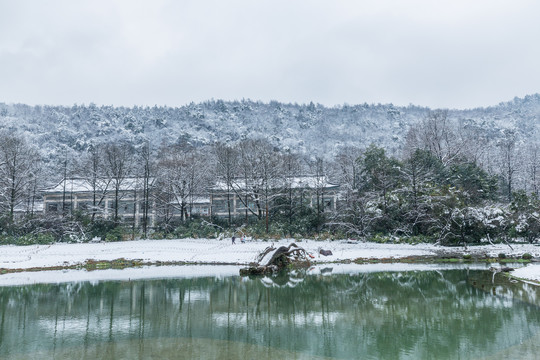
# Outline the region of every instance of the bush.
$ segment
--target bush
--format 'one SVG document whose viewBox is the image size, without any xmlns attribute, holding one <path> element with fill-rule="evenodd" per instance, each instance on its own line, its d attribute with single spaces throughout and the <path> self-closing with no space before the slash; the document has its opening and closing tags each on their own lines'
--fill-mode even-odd
<svg viewBox="0 0 540 360">
<path fill-rule="evenodd" d="M 506 259 L 507 257 L 505 253 L 499 253 L 498 256 L 499 259 Z"/>
<path fill-rule="evenodd" d="M 110 242 L 123 241 L 126 234 L 126 232 L 121 226 L 117 226 L 106 234 L 105 239 L 106 242 Z"/>
<path fill-rule="evenodd" d="M 0 236 L 0 244 L 5 245 L 9 244 L 12 245 L 25 245 L 46 244 L 50 244 L 55 242 L 55 238 L 52 234 L 44 233 L 42 234 L 31 234 L 19 235 L 6 235 Z"/>
<path fill-rule="evenodd" d="M 401 242 L 413 245 L 423 243 L 431 243 L 435 241 L 428 236 L 421 235 L 417 235 L 415 236 L 411 236 L 402 238 Z"/>
<path fill-rule="evenodd" d="M 210 238 L 214 237 L 216 232 L 216 228 L 201 220 L 188 220 L 176 228 L 173 233 L 174 237 L 181 238 Z"/>
<path fill-rule="evenodd" d="M 382 235 L 381 234 L 377 234 L 370 238 L 371 243 L 372 242 L 385 244 L 384 243 L 394 242 L 393 241 L 393 239 L 391 237 Z"/>
<path fill-rule="evenodd" d="M 164 239 L 165 238 L 165 234 L 163 232 L 155 231 L 157 232 L 153 232 L 149 235 L 150 239 L 156 240 L 160 239 Z"/>
<path fill-rule="evenodd" d="M 51 244 L 55 242 L 55 239 L 53 235 L 51 234 L 38 234 L 33 236 L 34 239 L 36 244 Z"/>
<path fill-rule="evenodd" d="M 97 237 L 106 238 L 107 234 L 115 229 L 116 227 L 115 223 L 112 221 L 104 219 L 96 219 L 94 222 L 89 224 L 86 230 L 87 234 L 90 238 Z"/>
<path fill-rule="evenodd" d="M 522 256 L 522 259 L 527 260 L 531 260 L 533 258 L 532 254 L 528 253 L 524 253 Z"/>
</svg>

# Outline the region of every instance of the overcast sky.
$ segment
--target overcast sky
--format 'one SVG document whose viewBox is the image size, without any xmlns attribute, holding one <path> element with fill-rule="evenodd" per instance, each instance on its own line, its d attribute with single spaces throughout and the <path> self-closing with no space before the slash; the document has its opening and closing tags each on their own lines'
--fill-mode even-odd
<svg viewBox="0 0 540 360">
<path fill-rule="evenodd" d="M 196 0 L 192 1 L 156 0 L 142 1 L 0 0 L 0 102 L 36 104 L 65 105 L 95 103 L 99 105 L 164 105 L 175 106 L 212 99 L 239 100 L 244 99 L 305 103 L 312 101 L 326 105 L 373 103 L 413 104 L 433 107 L 460 108 L 495 105 L 518 96 L 540 92 L 540 0 L 324 0 Z"/>
</svg>

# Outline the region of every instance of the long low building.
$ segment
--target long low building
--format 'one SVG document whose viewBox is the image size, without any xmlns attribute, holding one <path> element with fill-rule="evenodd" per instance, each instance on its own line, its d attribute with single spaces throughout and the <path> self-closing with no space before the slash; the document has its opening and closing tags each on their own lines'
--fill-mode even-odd
<svg viewBox="0 0 540 360">
<path fill-rule="evenodd" d="M 70 178 L 62 181 L 54 187 L 43 192 L 43 207 L 46 214 L 65 214 L 77 212 L 84 212 L 88 214 L 94 214 L 98 217 L 105 218 L 111 218 L 114 214 L 116 197 L 115 194 L 116 187 L 113 180 L 98 179 L 95 183 L 87 179 L 75 178 Z M 118 190 L 118 217 L 124 222 L 129 223 L 134 221 L 137 226 L 143 222 L 143 210 L 145 204 L 143 200 L 143 183 L 141 179 L 129 178 L 119 182 Z M 155 207 L 152 205 L 148 207 L 148 224 L 155 224 Z"/>
<path fill-rule="evenodd" d="M 260 180 L 248 181 L 241 179 L 235 179 L 229 182 L 217 182 L 210 190 L 211 213 L 215 216 L 223 217 L 228 216 L 230 210 L 232 216 L 251 215 L 264 215 L 266 211 L 266 202 L 273 203 L 278 199 L 285 200 L 289 198 L 297 204 L 319 209 L 322 213 L 336 210 L 337 204 L 339 185 L 330 183 L 325 176 L 299 176 L 265 182 Z"/>
<path fill-rule="evenodd" d="M 156 194 L 158 189 L 151 188 L 147 206 L 143 196 L 144 188 L 142 179 L 134 178 L 123 179 L 117 187 L 113 180 L 100 179 L 93 183 L 87 179 L 79 178 L 65 179 L 54 187 L 43 191 L 43 210 L 45 214 L 54 215 L 70 214 L 80 212 L 102 218 L 111 218 L 117 213 L 120 221 L 138 226 L 142 225 L 146 212 L 148 226 L 154 226 L 159 220 L 176 221 L 182 218 L 182 209 L 184 218 L 193 216 L 212 217 L 227 217 L 230 211 L 226 201 L 230 201 L 231 216 L 244 216 L 248 210 L 249 215 L 263 215 L 266 211 L 266 201 L 272 202 L 289 197 L 293 198 L 295 203 L 325 211 L 335 211 L 337 204 L 339 185 L 328 182 L 326 177 L 303 176 L 273 181 L 269 184 L 259 181 L 247 182 L 237 179 L 229 184 L 218 182 L 208 190 L 208 196 L 192 195 L 185 198 L 183 204 L 172 201 L 163 202 Z"/>
</svg>

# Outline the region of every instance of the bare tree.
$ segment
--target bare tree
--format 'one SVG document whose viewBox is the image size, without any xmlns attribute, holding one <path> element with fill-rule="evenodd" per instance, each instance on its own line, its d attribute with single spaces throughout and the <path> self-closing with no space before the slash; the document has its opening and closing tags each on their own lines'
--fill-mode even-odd
<svg viewBox="0 0 540 360">
<path fill-rule="evenodd" d="M 246 224 L 249 222 L 249 214 L 255 215 L 260 218 L 261 217 L 260 204 L 260 195 L 257 190 L 256 184 L 257 178 L 255 171 L 256 154 L 255 150 L 256 148 L 254 140 L 247 140 L 239 144 L 238 148 L 240 156 L 239 163 L 239 169 L 241 176 L 239 177 L 239 181 L 235 181 L 233 185 L 233 189 L 244 207 L 245 220 Z M 253 205 L 254 203 L 259 211 L 255 211 Z"/>
<path fill-rule="evenodd" d="M 22 137 L 12 133 L 0 134 L 0 204 L 3 213 L 7 215 L 10 222 L 14 220 L 14 213 L 15 207 L 23 203 L 26 199 L 30 197 L 34 186 L 39 163 L 39 156 L 36 149 L 28 144 Z"/>
<path fill-rule="evenodd" d="M 180 218 L 183 222 L 191 215 L 190 211 L 192 204 L 193 198 L 197 191 L 200 179 L 201 159 L 196 150 L 188 145 L 172 145 L 162 146 L 159 153 L 159 161 L 158 165 L 159 171 L 159 186 L 170 191 L 168 198 L 172 201 L 170 205 L 180 213 Z"/>
<path fill-rule="evenodd" d="M 232 184 L 232 188 L 245 209 L 246 222 L 249 213 L 255 215 L 261 220 L 266 211 L 267 200 L 270 195 L 270 187 L 275 185 L 267 182 L 274 178 L 273 171 L 277 171 L 277 169 L 270 169 L 270 163 L 274 163 L 276 155 L 271 144 L 267 140 L 259 139 L 251 139 L 244 142 L 238 146 L 240 156 L 239 167 L 241 176 L 235 178 Z"/>
<path fill-rule="evenodd" d="M 238 196 L 237 198 L 245 208 L 246 218 L 248 210 L 251 214 L 256 214 L 259 219 L 265 218 L 266 227 L 266 231 L 269 232 L 270 210 L 274 204 L 274 200 L 279 196 L 284 185 L 282 159 L 282 155 L 267 139 L 254 139 L 243 142 L 239 151 L 240 155 L 240 165 L 242 176 L 234 179 L 232 188 Z"/>
<path fill-rule="evenodd" d="M 269 230 L 270 212 L 276 198 L 284 186 L 282 159 L 282 154 L 265 139 L 250 139 L 235 147 L 229 147 L 218 144 L 215 148 L 218 176 L 223 184 L 226 192 L 229 214 L 229 218 L 233 199 L 243 206 L 246 222 L 250 214 L 255 215 L 260 219 L 265 219 L 267 232 Z"/>
<path fill-rule="evenodd" d="M 156 180 L 154 176 L 156 169 L 154 165 L 151 148 L 149 142 L 146 142 L 141 149 L 140 154 L 140 158 L 142 162 L 142 180 L 143 184 L 142 189 L 143 190 L 141 208 L 142 206 L 142 218 L 141 225 L 144 237 L 146 238 L 148 233 L 149 217 L 149 212 L 151 208 L 150 201 L 150 195 L 154 186 Z"/>
<path fill-rule="evenodd" d="M 101 144 L 92 144 L 89 148 L 82 161 L 80 168 L 81 175 L 89 184 L 92 195 L 92 203 L 89 209 L 85 209 L 91 214 L 91 221 L 94 222 L 96 215 L 102 213 L 107 195 L 111 185 L 112 179 L 107 178 L 105 174 L 104 151 Z"/>
<path fill-rule="evenodd" d="M 359 147 L 345 147 L 338 153 L 333 162 L 331 170 L 336 181 L 340 184 L 340 188 L 344 197 L 343 201 L 347 204 L 355 198 L 354 194 L 358 192 L 361 170 L 359 160 L 363 152 Z"/>
<path fill-rule="evenodd" d="M 216 160 L 216 177 L 221 180 L 225 187 L 227 201 L 228 223 L 230 227 L 232 221 L 232 203 L 231 198 L 233 187 L 233 183 L 237 174 L 238 168 L 238 151 L 231 146 L 221 143 L 216 143 L 213 148 L 213 152 Z"/>
<path fill-rule="evenodd" d="M 174 190 L 172 184 L 172 180 L 168 178 L 166 173 L 159 169 L 159 174 L 156 183 L 155 191 L 153 193 L 153 199 L 155 202 L 155 207 L 158 224 L 164 231 L 168 232 L 172 230 L 173 226 L 172 222 L 174 217 Z"/>
<path fill-rule="evenodd" d="M 324 210 L 324 193 L 326 182 L 326 173 L 325 164 L 324 160 L 320 157 L 316 157 L 314 161 L 311 162 L 311 171 L 314 175 L 314 182 L 313 186 L 315 191 L 315 206 L 316 212 L 318 217 Z"/>
<path fill-rule="evenodd" d="M 461 151 L 458 155 L 462 158 L 466 159 L 470 162 L 483 166 L 487 159 L 487 152 L 491 144 L 491 140 L 486 131 L 463 120 L 458 123 L 456 133 L 458 142 L 462 144 Z"/>
<path fill-rule="evenodd" d="M 265 222 L 266 232 L 269 232 L 270 208 L 276 198 L 281 196 L 284 183 L 283 175 L 281 171 L 282 167 L 282 158 L 280 153 L 267 141 L 260 141 L 257 145 L 256 149 L 257 159 L 257 165 L 256 172 L 259 178 L 259 188 L 262 189 L 262 193 L 264 198 L 265 214 Z"/>
<path fill-rule="evenodd" d="M 286 202 L 285 207 L 286 205 L 287 218 L 290 226 L 294 220 L 296 210 L 298 206 L 302 206 L 301 198 L 297 196 L 295 187 L 295 179 L 302 173 L 301 169 L 302 169 L 300 155 L 287 151 L 282 157 L 282 164 L 283 168 L 282 171 L 284 179 L 284 190 Z"/>
<path fill-rule="evenodd" d="M 506 193 L 509 203 L 512 199 L 512 194 L 514 182 L 514 175 L 517 169 L 517 155 L 516 147 L 517 137 L 514 131 L 510 130 L 504 131 L 504 136 L 497 144 L 500 150 L 501 168 L 501 173 L 505 183 Z"/>
<path fill-rule="evenodd" d="M 419 125 L 410 128 L 407 138 L 406 151 L 408 151 L 408 155 L 412 154 L 417 148 L 428 150 L 436 156 L 445 166 L 456 160 L 460 156 L 465 152 L 468 139 L 458 136 L 455 127 L 448 117 L 448 110 L 430 111 Z"/>
<path fill-rule="evenodd" d="M 359 186 L 360 188 L 361 164 L 361 157 L 364 151 L 357 147 L 349 146 L 341 149 L 334 159 L 329 168 L 331 172 L 331 178 L 340 184 L 340 200 L 338 203 L 338 210 L 333 215 L 330 224 L 338 227 L 348 233 L 358 235 L 365 235 L 369 215 L 365 210 L 365 203 L 364 199 L 360 197 Z"/>
<path fill-rule="evenodd" d="M 66 179 L 73 179 L 77 175 L 77 171 L 81 169 L 81 164 L 78 160 L 79 158 L 74 154 L 73 150 L 66 146 L 62 146 L 61 150 L 62 158 L 61 162 L 55 165 L 62 166 L 55 169 L 57 173 L 62 175 L 63 183 L 61 216 L 65 217 L 72 214 L 73 210 L 73 195 L 72 188 L 69 188 L 69 185 L 73 185 L 73 183 L 70 184 Z"/>
<path fill-rule="evenodd" d="M 528 183 L 530 191 L 538 197 L 540 194 L 540 148 L 538 144 L 531 144 L 527 149 L 526 168 Z"/>
<path fill-rule="evenodd" d="M 133 150 L 132 146 L 126 143 L 117 144 L 115 143 L 109 143 L 104 146 L 104 163 L 105 173 L 108 179 L 111 180 L 111 189 L 114 195 L 113 210 L 114 214 L 113 219 L 117 225 L 119 222 L 119 202 L 123 195 L 122 190 L 128 179 L 131 175 L 132 167 Z"/>
</svg>

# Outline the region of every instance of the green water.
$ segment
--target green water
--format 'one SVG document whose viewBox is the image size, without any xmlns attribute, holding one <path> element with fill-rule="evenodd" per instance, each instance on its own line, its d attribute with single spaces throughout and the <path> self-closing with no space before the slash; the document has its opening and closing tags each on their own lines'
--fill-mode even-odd
<svg viewBox="0 0 540 360">
<path fill-rule="evenodd" d="M 436 271 L 358 273 L 352 275 L 308 276 L 284 276 L 271 280 L 251 279 L 238 277 L 68 283 L 56 285 L 38 285 L 0 288 L 0 359 L 160 359 L 167 358 L 190 359 L 305 359 L 328 358 L 355 359 L 483 359 L 536 358 L 540 349 L 540 294 L 537 287 L 521 283 L 513 284 L 498 275 L 493 283 L 492 274 L 485 271 L 446 270 Z"/>
</svg>

